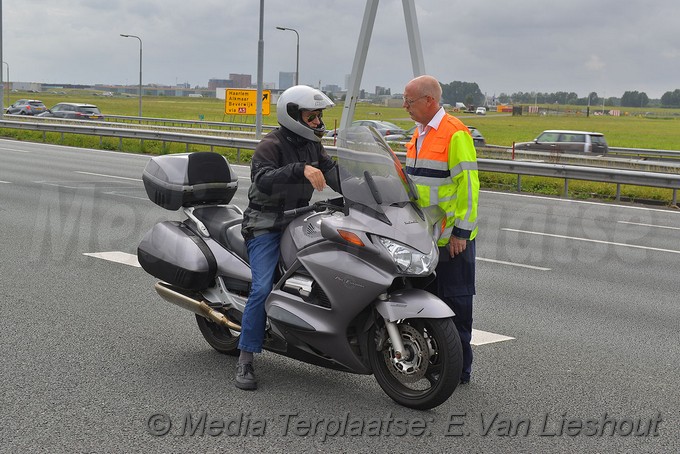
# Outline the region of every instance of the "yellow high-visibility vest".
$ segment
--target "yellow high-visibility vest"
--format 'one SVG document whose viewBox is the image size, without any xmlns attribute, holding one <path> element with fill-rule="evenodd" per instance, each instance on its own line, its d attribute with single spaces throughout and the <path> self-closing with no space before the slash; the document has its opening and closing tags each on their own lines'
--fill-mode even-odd
<svg viewBox="0 0 680 454">
<path fill-rule="evenodd" d="M 442 120 L 437 130 L 432 129 L 425 135 L 420 148 L 420 152 L 416 152 L 416 144 L 419 134 L 417 130 L 406 147 L 406 172 L 416 185 L 419 197 L 419 205 L 423 207 L 437 205 L 446 212 L 446 222 L 438 242 L 438 246 L 446 246 L 450 236 L 472 240 L 478 233 L 477 218 L 479 190 L 479 181 L 476 154 L 473 140 L 467 127 L 455 117 L 447 114 Z"/>
</svg>

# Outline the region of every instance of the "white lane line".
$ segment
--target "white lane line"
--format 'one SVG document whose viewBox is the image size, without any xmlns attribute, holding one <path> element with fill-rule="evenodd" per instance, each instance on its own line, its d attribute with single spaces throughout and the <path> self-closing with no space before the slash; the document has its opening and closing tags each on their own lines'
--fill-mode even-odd
<svg viewBox="0 0 680 454">
<path fill-rule="evenodd" d="M 6 181 L 0 181 L 0 184 L 11 184 L 10 182 Z"/>
<path fill-rule="evenodd" d="M 680 210 L 675 210 L 655 208 L 640 206 L 622 205 L 613 203 L 597 202 L 552 197 L 536 195 L 500 192 L 488 190 L 480 190 L 480 192 L 501 196 L 507 196 L 525 198 L 532 198 L 546 200 L 557 203 L 581 204 L 620 208 L 667 213 L 680 214 Z"/>
<path fill-rule="evenodd" d="M 142 181 L 141 179 L 118 176 L 105 174 L 94 173 L 82 171 L 75 171 L 75 173 L 79 173 L 79 174 L 95 176 L 109 178 L 120 179 L 132 181 Z"/>
<path fill-rule="evenodd" d="M 635 225 L 648 227 L 659 228 L 665 229 L 680 230 L 680 227 L 676 227 L 659 225 L 650 224 L 633 222 L 625 221 L 617 221 L 618 223 L 625 224 Z"/>
<path fill-rule="evenodd" d="M 24 150 L 13 148 L 0 147 L 0 150 L 2 150 L 16 152 L 26 153 L 30 153 L 32 152 L 28 150 Z"/>
<path fill-rule="evenodd" d="M 666 252 L 680 254 L 680 250 L 676 250 L 659 248 L 630 244 L 584 238 L 545 233 L 541 232 L 537 232 L 514 229 L 502 228 L 501 230 L 512 232 L 522 233 L 566 239 L 603 244 L 608 244 L 616 246 L 625 247 L 648 250 L 662 252 Z"/>
<path fill-rule="evenodd" d="M 84 255 L 105 260 L 113 262 L 127 265 L 135 267 L 141 267 L 137 259 L 137 255 L 126 253 L 119 251 L 109 251 L 111 252 L 87 253 L 82 254 Z"/>
<path fill-rule="evenodd" d="M 482 258 L 477 256 L 476 260 L 499 264 L 519 267 L 531 269 L 542 271 L 550 271 L 551 268 L 542 267 L 529 265 L 510 262 L 498 260 Z"/>
<path fill-rule="evenodd" d="M 472 334 L 471 345 L 475 345 L 475 346 L 493 343 L 505 341 L 514 340 L 515 338 L 498 334 L 493 333 L 480 330 L 473 329 Z"/>
<path fill-rule="evenodd" d="M 126 265 L 137 267 L 141 267 L 135 255 L 119 251 L 109 251 L 111 252 L 89 253 L 84 253 L 84 255 Z M 473 329 L 471 344 L 474 345 L 481 345 L 511 340 L 513 340 L 513 337 L 506 336 L 489 332 Z"/>
</svg>

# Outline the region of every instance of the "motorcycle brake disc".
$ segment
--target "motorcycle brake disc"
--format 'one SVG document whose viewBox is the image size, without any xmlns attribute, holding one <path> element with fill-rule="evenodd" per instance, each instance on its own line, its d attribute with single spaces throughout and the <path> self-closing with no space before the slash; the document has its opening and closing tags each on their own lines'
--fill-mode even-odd
<svg viewBox="0 0 680 454">
<path fill-rule="evenodd" d="M 424 377 L 429 363 L 430 350 L 427 342 L 423 336 L 418 330 L 411 326 L 406 324 L 401 324 L 399 327 L 405 352 L 402 352 L 402 359 L 398 359 L 394 358 L 394 349 L 390 344 L 388 348 L 383 349 L 383 357 L 391 374 L 400 381 L 404 383 L 413 383 L 418 381 Z"/>
</svg>

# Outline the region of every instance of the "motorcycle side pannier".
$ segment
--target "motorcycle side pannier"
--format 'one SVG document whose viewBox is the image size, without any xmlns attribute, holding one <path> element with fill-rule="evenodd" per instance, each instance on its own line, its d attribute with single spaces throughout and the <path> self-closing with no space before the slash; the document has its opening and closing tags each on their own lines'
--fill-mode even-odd
<svg viewBox="0 0 680 454">
<path fill-rule="evenodd" d="M 155 277 L 172 285 L 191 290 L 200 290 L 209 287 L 214 281 L 217 269 L 216 259 L 204 241 L 184 224 L 176 221 L 165 221 L 156 224 L 151 230 L 146 233 L 138 247 L 137 254 L 139 263 L 145 271 Z"/>
<path fill-rule="evenodd" d="M 169 210 L 176 210 L 180 208 L 205 204 L 226 204 L 230 202 L 237 189 L 238 183 L 238 176 L 232 173 L 227 160 L 222 156 L 213 152 L 195 152 L 158 156 L 151 158 L 144 169 L 142 177 L 145 189 L 150 200 L 162 207 Z"/>
</svg>

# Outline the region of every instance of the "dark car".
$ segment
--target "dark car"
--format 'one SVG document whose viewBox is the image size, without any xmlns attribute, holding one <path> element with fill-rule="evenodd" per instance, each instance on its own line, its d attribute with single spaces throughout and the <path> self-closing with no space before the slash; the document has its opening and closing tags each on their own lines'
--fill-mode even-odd
<svg viewBox="0 0 680 454">
<path fill-rule="evenodd" d="M 357 120 L 352 123 L 353 126 L 370 126 L 374 128 L 383 136 L 398 134 L 404 134 L 406 130 L 392 123 L 386 121 L 374 120 Z"/>
<path fill-rule="evenodd" d="M 374 128 L 387 140 L 392 140 L 387 137 L 397 137 L 395 136 L 403 137 L 407 133 L 404 129 L 390 122 L 377 120 L 357 120 L 352 122 L 351 126 L 369 126 Z M 333 129 L 326 132 L 325 137 L 336 137 L 338 133 L 338 129 Z"/>
<path fill-rule="evenodd" d="M 515 150 L 522 150 L 563 153 L 581 154 L 585 153 L 603 155 L 608 152 L 608 146 L 603 133 L 584 131 L 562 130 L 545 130 L 532 142 L 515 143 Z"/>
<path fill-rule="evenodd" d="M 6 108 L 5 112 L 8 114 L 29 115 L 37 115 L 46 111 L 48 109 L 43 102 L 39 100 L 31 99 L 19 99 L 7 108 Z"/>
<path fill-rule="evenodd" d="M 481 147 L 486 145 L 486 142 L 484 136 L 475 127 L 467 125 L 468 129 L 469 129 L 474 142 L 475 147 Z"/>
<path fill-rule="evenodd" d="M 99 109 L 96 105 L 79 103 L 69 103 L 65 102 L 63 103 L 59 103 L 40 115 L 42 117 L 53 117 L 69 119 L 97 120 L 101 120 L 104 118 Z"/>
<path fill-rule="evenodd" d="M 406 130 L 404 134 L 394 134 L 385 136 L 385 140 L 389 142 L 391 141 L 396 142 L 406 142 L 410 140 L 415 130 L 416 125 L 411 128 Z M 467 126 L 470 131 L 472 137 L 474 142 L 475 147 L 485 146 L 486 144 L 485 139 L 481 133 L 475 128 L 471 126 Z"/>
</svg>

